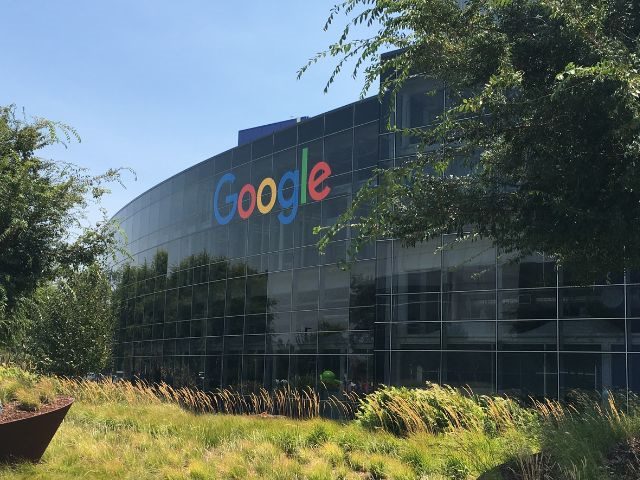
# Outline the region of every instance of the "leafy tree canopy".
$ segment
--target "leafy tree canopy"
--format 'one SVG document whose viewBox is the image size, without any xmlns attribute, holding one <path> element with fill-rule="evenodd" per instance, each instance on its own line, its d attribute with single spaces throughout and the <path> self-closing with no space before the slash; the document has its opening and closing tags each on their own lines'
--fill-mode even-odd
<svg viewBox="0 0 640 480">
<path fill-rule="evenodd" d="M 53 279 L 64 269 L 76 269 L 90 265 L 117 250 L 117 225 L 105 219 L 94 225 L 87 225 L 85 212 L 89 204 L 100 199 L 107 191 L 105 185 L 112 181 L 119 181 L 120 173 L 117 169 L 98 176 L 89 175 L 84 169 L 69 164 L 38 158 L 37 153 L 52 145 L 80 139 L 72 128 L 64 124 L 39 118 L 31 119 L 19 118 L 14 106 L 0 108 L 0 306 L 12 311 L 20 299 L 31 295 L 41 282 Z"/>
<path fill-rule="evenodd" d="M 25 319 L 19 340 L 19 348 L 14 348 L 19 358 L 24 358 L 40 371 L 62 375 L 81 375 L 91 372 L 101 372 L 110 365 L 116 319 L 115 314 L 117 307 L 108 273 L 100 264 L 95 263 L 78 270 L 66 269 L 59 274 L 55 281 L 48 282 L 37 288 L 34 294 L 22 306 L 21 312 Z"/>
<path fill-rule="evenodd" d="M 354 74 L 364 73 L 365 91 L 381 77 L 381 96 L 391 98 L 415 73 L 445 81 L 452 102 L 436 126 L 426 131 L 403 132 L 421 137 L 423 153 L 407 164 L 383 172 L 357 195 L 353 205 L 325 235 L 323 245 L 341 230 L 352 228 L 353 249 L 377 238 L 400 238 L 409 245 L 449 232 L 491 238 L 502 251 L 524 254 L 545 251 L 588 280 L 612 270 L 640 266 L 640 88 L 639 61 L 640 3 L 628 0 L 471 0 L 459 3 L 453 0 L 349 0 L 333 8 L 326 27 L 344 12 L 349 22 L 338 41 L 312 59 L 299 74 L 324 57 L 334 57 L 338 63 L 326 87 L 351 60 L 356 61 Z M 457 159 L 465 159 L 472 173 L 467 176 L 446 175 L 447 166 Z M 368 38 L 353 38 L 352 29 L 365 23 L 374 34 Z M 388 49 L 401 49 L 394 55 L 379 55 Z"/>
</svg>

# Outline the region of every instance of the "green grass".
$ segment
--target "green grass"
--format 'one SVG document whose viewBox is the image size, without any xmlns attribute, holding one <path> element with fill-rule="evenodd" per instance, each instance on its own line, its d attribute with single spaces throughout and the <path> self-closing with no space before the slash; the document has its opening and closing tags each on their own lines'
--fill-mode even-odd
<svg viewBox="0 0 640 480">
<path fill-rule="evenodd" d="M 437 480 L 450 458 L 458 458 L 477 473 L 508 456 L 509 443 L 499 438 L 487 440 L 473 431 L 438 437 L 422 433 L 408 438 L 399 438 L 384 432 L 371 432 L 353 422 L 347 424 L 321 419 L 303 420 L 189 413 L 177 406 L 163 403 L 132 405 L 110 402 L 99 405 L 76 402 L 39 465 L 22 464 L 14 468 L 0 468 L 0 479 L 60 479 L 77 478 L 110 479 L 116 478 L 147 479 L 263 478 L 276 479 L 355 479 L 370 478 L 415 479 L 423 475 Z"/>
<path fill-rule="evenodd" d="M 474 479 L 489 472 L 487 478 L 500 479 L 495 467 L 508 462 L 534 471 L 529 455 L 542 450 L 564 480 L 606 479 L 602 466 L 606 454 L 615 443 L 640 433 L 640 415 L 636 412 L 626 415 L 611 406 L 605 409 L 593 406 L 580 410 L 562 408 L 556 403 L 541 405 L 525 414 L 527 425 L 514 421 L 514 410 L 499 409 L 505 403 L 478 396 L 477 401 L 486 407 L 484 414 L 476 411 L 477 419 L 465 427 L 450 425 L 436 433 L 426 428 L 403 434 L 393 434 L 374 427 L 367 428 L 357 421 L 339 422 L 317 418 L 300 420 L 260 416 L 190 413 L 168 398 L 157 398 L 142 386 L 138 391 L 129 384 L 83 384 L 62 380 L 57 388 L 78 398 L 39 465 L 23 464 L 13 467 L 0 467 L 0 480 L 33 479 L 253 479 L 433 479 Z M 459 391 L 436 392 L 445 406 L 450 402 L 460 405 Z M 444 412 L 456 419 L 461 413 L 444 408 L 437 411 L 438 419 Z M 424 407 L 419 413 L 426 416 Z"/>
</svg>

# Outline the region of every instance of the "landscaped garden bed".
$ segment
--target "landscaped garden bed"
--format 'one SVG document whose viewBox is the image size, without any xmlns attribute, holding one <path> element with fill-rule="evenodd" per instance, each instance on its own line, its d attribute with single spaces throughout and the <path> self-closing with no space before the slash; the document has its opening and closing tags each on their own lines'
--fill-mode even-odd
<svg viewBox="0 0 640 480">
<path fill-rule="evenodd" d="M 17 463 L 23 461 L 38 462 L 42 456 L 74 401 L 72 397 L 58 394 L 56 383 L 51 379 L 44 377 L 40 378 L 18 369 L 3 368 L 4 377 L 0 377 L 0 463 Z"/>
<path fill-rule="evenodd" d="M 355 419 L 337 421 L 318 418 L 317 393 L 305 391 L 291 400 L 301 407 L 288 407 L 281 391 L 277 397 L 243 397 L 230 391 L 219 391 L 217 397 L 186 388 L 173 388 L 163 384 L 56 379 L 54 392 L 77 400 L 40 463 L 21 462 L 9 467 L 0 466 L 0 480 L 25 480 L 35 478 L 237 479 L 396 480 L 521 480 L 528 479 L 589 480 L 636 479 L 637 438 L 640 434 L 640 405 L 633 397 L 629 403 L 612 394 L 604 399 L 577 395 L 571 404 L 550 400 L 527 406 L 514 399 L 477 395 L 458 389 L 428 385 L 421 389 L 385 388 L 360 400 Z M 292 411 L 299 417 L 294 419 L 277 415 L 281 411 Z M 4 371 L 0 365 L 0 383 Z"/>
</svg>

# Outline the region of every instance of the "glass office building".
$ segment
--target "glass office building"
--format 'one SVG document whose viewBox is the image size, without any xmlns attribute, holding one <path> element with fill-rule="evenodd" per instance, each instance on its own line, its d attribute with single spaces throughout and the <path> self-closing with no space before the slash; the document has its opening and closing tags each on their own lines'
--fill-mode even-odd
<svg viewBox="0 0 640 480">
<path fill-rule="evenodd" d="M 405 248 L 396 240 L 380 241 L 366 248 L 347 272 L 335 264 L 345 258 L 350 232 L 343 233 L 319 256 L 314 226 L 333 224 L 374 168 L 399 165 L 416 153 L 416 139 L 387 131 L 387 118 L 400 127 L 428 127 L 445 107 L 448 98 L 443 87 L 430 97 L 424 93 L 439 85 L 415 78 L 400 93 L 393 114 L 375 96 L 302 121 L 208 159 L 164 181 L 129 203 L 117 215 L 126 233 L 132 258 L 118 263 L 117 288 L 122 305 L 115 357 L 115 369 L 132 376 L 212 389 L 228 385 L 248 392 L 260 387 L 311 386 L 319 390 L 368 392 L 380 384 L 418 386 L 430 381 L 470 387 L 479 392 L 499 392 L 563 398 L 571 389 L 640 391 L 640 274 L 616 272 L 591 287 L 580 286 L 542 254 L 517 262 L 495 250 L 489 241 L 461 242 L 448 235 L 414 248 Z"/>
</svg>

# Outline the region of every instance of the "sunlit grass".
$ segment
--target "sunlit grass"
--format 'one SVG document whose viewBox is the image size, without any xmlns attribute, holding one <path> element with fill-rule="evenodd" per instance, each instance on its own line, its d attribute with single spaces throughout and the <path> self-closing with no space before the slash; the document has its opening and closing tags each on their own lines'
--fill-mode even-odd
<svg viewBox="0 0 640 480">
<path fill-rule="evenodd" d="M 606 453 L 616 442 L 640 433 L 640 416 L 636 410 L 625 411 L 610 397 L 600 404 L 585 400 L 571 407 L 547 400 L 525 409 L 500 398 L 478 397 L 451 389 L 433 390 L 438 401 L 427 406 L 411 397 L 386 398 L 386 402 L 396 414 L 406 416 L 389 424 L 391 431 L 399 425 L 408 426 L 407 431 L 393 433 L 374 425 L 376 416 L 386 419 L 381 402 L 370 396 L 370 423 L 347 420 L 341 422 L 318 418 L 317 394 L 303 392 L 287 401 L 260 393 L 244 399 L 230 391 L 220 391 L 218 398 L 193 391 L 143 384 L 60 380 L 57 389 L 77 399 L 40 464 L 22 464 L 15 467 L 0 467 L 0 479 L 136 479 L 398 479 L 407 480 L 459 478 L 474 478 L 495 470 L 488 478 L 500 478 L 495 468 L 507 462 L 534 470 L 531 454 L 543 451 L 565 479 L 605 479 L 602 467 Z M 281 408 L 294 412 L 298 418 L 205 412 L 274 412 Z"/>
</svg>

